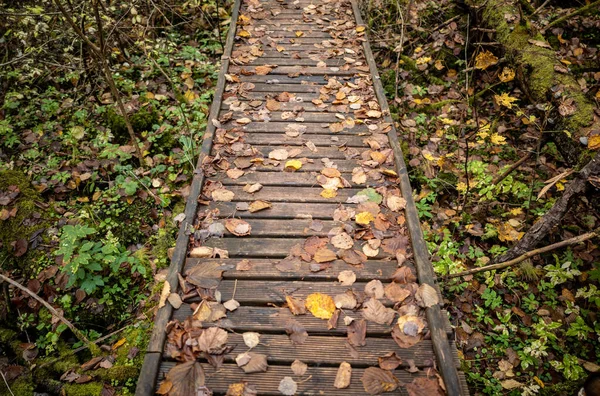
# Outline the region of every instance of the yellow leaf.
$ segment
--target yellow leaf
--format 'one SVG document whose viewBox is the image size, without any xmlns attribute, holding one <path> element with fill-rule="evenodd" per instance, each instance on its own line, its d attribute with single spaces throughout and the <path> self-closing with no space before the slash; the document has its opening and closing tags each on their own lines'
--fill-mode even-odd
<svg viewBox="0 0 600 396">
<path fill-rule="evenodd" d="M 588 148 L 591 150 L 595 150 L 600 149 L 600 135 L 593 135 L 595 136 L 591 136 L 588 140 Z"/>
<path fill-rule="evenodd" d="M 432 60 L 432 58 L 430 57 L 421 57 L 416 60 L 416 65 L 421 65 L 426 64 Z"/>
<path fill-rule="evenodd" d="M 490 139 L 493 144 L 500 145 L 504 145 L 506 144 L 506 140 L 505 137 L 502 136 L 497 133 L 493 133 L 490 137 Z"/>
<path fill-rule="evenodd" d="M 302 37 L 304 34 L 304 32 L 300 31 L 296 31 L 295 33 L 296 37 Z"/>
<path fill-rule="evenodd" d="M 197 98 L 197 96 L 193 91 L 189 90 L 187 90 L 184 95 L 185 99 L 186 99 L 187 103 L 189 103 L 193 101 Z"/>
<path fill-rule="evenodd" d="M 375 220 L 374 216 L 369 212 L 361 212 L 355 216 L 355 219 L 356 223 L 363 225 L 367 225 L 371 222 Z"/>
<path fill-rule="evenodd" d="M 327 198 L 327 199 L 336 197 L 337 195 L 337 191 L 333 189 L 324 189 L 320 194 L 323 198 Z"/>
<path fill-rule="evenodd" d="M 504 82 L 508 82 L 513 80 L 515 77 L 515 71 L 507 67 L 504 67 L 503 71 L 500 73 L 499 77 L 500 81 Z"/>
<path fill-rule="evenodd" d="M 241 30 L 238 34 L 238 36 L 243 38 L 247 38 L 251 37 L 251 35 L 248 31 L 244 30 Z"/>
<path fill-rule="evenodd" d="M 127 341 L 126 338 L 122 338 L 119 340 L 114 344 L 113 344 L 111 348 L 113 351 L 117 349 L 121 346 Z"/>
<path fill-rule="evenodd" d="M 365 31 L 365 26 L 359 26 L 356 28 L 356 32 L 360 33 Z"/>
<path fill-rule="evenodd" d="M 286 170 L 299 170 L 302 166 L 302 162 L 299 160 L 290 160 L 286 162 L 285 167 Z"/>
<path fill-rule="evenodd" d="M 333 298 L 325 294 L 321 293 L 313 293 L 308 296 L 306 300 L 306 307 L 314 316 L 318 318 L 327 320 L 331 318 L 336 309 L 335 304 Z"/>
<path fill-rule="evenodd" d="M 518 99 L 514 97 L 509 96 L 508 93 L 504 93 L 500 95 L 494 95 L 494 98 L 497 104 L 501 106 L 504 106 L 510 109 L 513 105 L 513 102 L 517 101 Z"/>
<path fill-rule="evenodd" d="M 477 69 L 485 70 L 489 67 L 494 65 L 498 63 L 498 58 L 489 51 L 485 50 L 485 51 L 479 53 L 476 58 L 475 67 Z"/>
<path fill-rule="evenodd" d="M 238 18 L 238 24 L 241 25 L 246 25 L 250 23 L 251 22 L 251 18 L 244 15 L 240 15 Z"/>
</svg>

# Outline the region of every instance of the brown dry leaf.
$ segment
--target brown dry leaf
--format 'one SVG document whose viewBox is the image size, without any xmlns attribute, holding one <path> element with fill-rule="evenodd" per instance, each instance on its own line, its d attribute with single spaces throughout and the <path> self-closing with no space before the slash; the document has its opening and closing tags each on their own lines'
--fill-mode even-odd
<svg viewBox="0 0 600 396">
<path fill-rule="evenodd" d="M 255 71 L 257 75 L 266 75 L 270 73 L 273 69 L 274 68 L 265 65 L 263 66 L 257 66 L 255 67 Z"/>
<path fill-rule="evenodd" d="M 159 309 L 165 306 L 168 298 L 171 293 L 170 283 L 167 281 L 165 281 L 161 293 L 158 306 Z"/>
<path fill-rule="evenodd" d="M 203 352 L 210 354 L 219 354 L 223 353 L 227 346 L 228 334 L 225 330 L 217 327 L 211 327 L 207 329 L 204 329 L 202 333 L 197 340 L 198 344 L 198 348 Z"/>
<path fill-rule="evenodd" d="M 398 284 L 399 283 L 392 282 L 385 287 L 385 294 L 386 298 L 396 303 L 400 303 L 404 301 L 407 297 L 411 295 L 411 292 Z"/>
<path fill-rule="evenodd" d="M 197 265 L 193 267 L 186 272 L 186 281 L 196 286 L 204 288 L 213 288 L 218 286 L 219 282 L 222 277 L 223 269 L 221 269 L 221 264 L 217 262 L 206 262 L 201 265 Z"/>
<path fill-rule="evenodd" d="M 363 304 L 362 314 L 364 318 L 375 323 L 389 325 L 393 322 L 396 312 L 392 309 L 385 307 L 382 303 L 375 299 L 371 298 L 367 302 Z"/>
<path fill-rule="evenodd" d="M 297 390 L 298 387 L 296 382 L 290 377 L 284 377 L 281 381 L 279 385 L 278 390 L 281 394 L 288 396 L 292 396 L 296 394 Z"/>
<path fill-rule="evenodd" d="M 357 346 L 358 347 L 366 345 L 366 339 L 367 321 L 363 319 L 359 320 L 353 320 L 348 326 L 347 333 L 348 343 L 353 346 Z"/>
<path fill-rule="evenodd" d="M 393 195 L 391 195 L 387 197 L 386 203 L 389 209 L 395 212 L 405 209 L 407 201 L 402 197 L 397 196 Z"/>
<path fill-rule="evenodd" d="M 332 178 L 337 177 L 341 177 L 341 173 L 337 169 L 333 168 L 326 168 L 322 170 L 321 169 L 321 174 L 325 175 L 327 177 Z"/>
<path fill-rule="evenodd" d="M 394 352 L 389 352 L 384 355 L 385 356 L 378 357 L 378 363 L 381 369 L 388 370 L 392 371 L 396 369 L 402 362 L 401 358 Z"/>
<path fill-rule="evenodd" d="M 364 389 L 368 394 L 375 395 L 385 392 L 391 392 L 397 389 L 399 381 L 391 372 L 374 367 L 370 367 L 365 370 L 361 379 Z"/>
<path fill-rule="evenodd" d="M 201 247 L 196 247 L 191 250 L 189 254 L 190 258 L 210 258 L 212 257 L 214 253 L 214 249 L 211 247 L 203 246 L 199 246 Z"/>
<path fill-rule="evenodd" d="M 353 247 L 354 245 L 354 241 L 351 236 L 344 232 L 341 233 L 336 235 L 331 238 L 331 244 L 335 247 L 339 249 L 349 249 Z"/>
<path fill-rule="evenodd" d="M 333 315 L 336 309 L 334 301 L 331 297 L 325 294 L 321 293 L 313 293 L 307 296 L 306 303 L 306 308 L 316 317 L 322 319 L 330 319 Z"/>
<path fill-rule="evenodd" d="M 313 258 L 317 263 L 321 263 L 333 261 L 337 259 L 337 255 L 332 251 L 330 249 L 324 248 L 320 248 L 322 249 L 317 250 Z"/>
<path fill-rule="evenodd" d="M 370 297 L 372 297 L 377 299 L 381 299 L 383 298 L 385 294 L 383 285 L 381 281 L 379 280 L 372 280 L 365 285 L 365 294 Z"/>
<path fill-rule="evenodd" d="M 252 213 L 267 209 L 272 207 L 272 204 L 266 201 L 259 200 L 255 201 L 254 201 L 249 205 L 248 210 Z"/>
<path fill-rule="evenodd" d="M 281 109 L 281 103 L 273 99 L 267 99 L 266 106 L 266 108 L 270 111 L 277 111 Z"/>
<path fill-rule="evenodd" d="M 303 344 L 306 340 L 308 338 L 308 334 L 305 328 L 297 320 L 289 319 L 286 324 L 286 332 L 289 336 L 292 343 L 295 345 Z"/>
<path fill-rule="evenodd" d="M 357 250 L 347 249 L 349 250 L 343 250 L 339 252 L 340 258 L 350 265 L 358 265 L 362 264 L 367 261 L 367 257 L 361 252 Z"/>
<path fill-rule="evenodd" d="M 251 352 L 247 352 L 243 355 L 248 355 L 249 361 L 246 357 L 243 361 L 248 360 L 246 363 L 240 366 L 242 370 L 246 373 L 251 373 L 266 372 L 268 368 L 267 355 Z"/>
<path fill-rule="evenodd" d="M 305 303 L 302 299 L 287 295 L 286 297 L 286 301 L 289 308 L 293 315 L 302 315 L 306 314 L 306 308 Z"/>
<path fill-rule="evenodd" d="M 334 133 L 338 133 L 342 131 L 344 129 L 343 124 L 338 122 L 339 123 L 333 123 L 329 124 L 329 128 L 330 132 Z"/>
<path fill-rule="evenodd" d="M 243 220 L 239 219 L 231 218 L 233 219 L 227 219 L 225 223 L 226 228 L 235 236 L 245 236 L 250 235 L 251 231 L 251 225 L 247 222 Z"/>
<path fill-rule="evenodd" d="M 407 391 L 410 396 L 442 396 L 446 394 L 440 386 L 438 379 L 432 378 L 421 377 L 417 378 L 410 383 L 405 385 Z"/>
<path fill-rule="evenodd" d="M 263 185 L 259 183 L 254 183 L 256 184 L 248 184 L 243 187 L 243 190 L 248 193 L 251 194 L 255 193 L 261 190 L 263 186 Z"/>
<path fill-rule="evenodd" d="M 416 276 L 412 270 L 408 267 L 404 266 L 397 269 L 392 276 L 392 280 L 395 282 L 402 284 L 413 283 L 417 280 Z"/>
<path fill-rule="evenodd" d="M 347 291 L 347 292 L 334 296 L 334 301 L 336 308 L 341 309 L 353 309 L 357 306 L 357 301 L 352 291 Z"/>
<path fill-rule="evenodd" d="M 338 389 L 342 389 L 346 388 L 350 385 L 351 379 L 352 369 L 350 364 L 346 362 L 342 362 L 337 372 L 336 377 L 334 383 L 334 387 Z"/>
<path fill-rule="evenodd" d="M 255 396 L 258 394 L 255 388 L 251 385 L 244 381 L 236 383 L 230 384 L 227 391 L 226 396 Z"/>
<path fill-rule="evenodd" d="M 240 307 L 240 303 L 236 300 L 235 299 L 231 299 L 222 304 L 228 311 L 234 311 L 238 308 Z"/>
<path fill-rule="evenodd" d="M 269 154 L 269 158 L 272 159 L 280 161 L 286 160 L 289 156 L 289 154 L 287 150 L 283 149 L 278 149 L 271 151 Z"/>
<path fill-rule="evenodd" d="M 171 305 L 172 305 L 174 309 L 179 309 L 183 303 L 181 298 L 178 293 L 170 293 L 167 300 L 168 300 Z M 169 282 L 165 282 L 166 284 Z"/>
<path fill-rule="evenodd" d="M 198 394 L 198 390 L 205 386 L 205 373 L 200 363 L 194 360 L 191 360 L 175 366 L 169 370 L 163 383 L 167 383 L 167 387 L 162 384 L 160 388 L 162 392 L 168 387 L 167 393 L 171 396 L 186 396 Z"/>
<path fill-rule="evenodd" d="M 346 271 L 341 271 L 338 276 L 338 279 L 343 286 L 349 286 L 353 285 L 356 280 L 356 275 L 353 271 L 349 270 L 344 270 Z"/>
<path fill-rule="evenodd" d="M 379 111 L 375 110 L 370 110 L 368 111 L 367 111 L 366 115 L 371 118 L 380 118 L 382 115 L 383 114 Z"/>
<path fill-rule="evenodd" d="M 231 169 L 228 169 L 226 173 L 228 177 L 235 180 L 244 175 L 245 173 L 243 170 L 235 168 Z"/>
<path fill-rule="evenodd" d="M 236 271 L 247 271 L 251 270 L 253 266 L 251 262 L 247 259 L 244 259 L 242 260 L 236 264 Z"/>
<path fill-rule="evenodd" d="M 437 293 L 435 289 L 428 284 L 424 283 L 419 286 L 419 288 L 416 293 L 415 297 L 417 302 L 421 307 L 426 308 L 433 306 L 439 303 L 439 298 Z"/>
<path fill-rule="evenodd" d="M 226 316 L 226 311 L 223 305 L 217 302 L 210 302 L 203 300 L 198 306 L 195 310 L 193 314 L 193 318 L 201 322 L 214 322 Z"/>
<path fill-rule="evenodd" d="M 236 123 L 243 125 L 245 125 L 250 123 L 253 121 L 249 118 L 245 117 L 244 118 L 236 119 Z"/>
<path fill-rule="evenodd" d="M 235 195 L 233 192 L 225 189 L 218 189 L 213 191 L 212 191 L 211 195 L 213 200 L 217 202 L 231 202 Z"/>
<path fill-rule="evenodd" d="M 308 365 L 299 360 L 296 360 L 292 363 L 291 368 L 295 375 L 300 376 L 304 375 L 308 369 Z"/>
<path fill-rule="evenodd" d="M 260 334 L 255 332 L 246 332 L 242 334 L 244 342 L 247 347 L 251 349 L 255 347 L 259 344 L 260 340 Z"/>
</svg>

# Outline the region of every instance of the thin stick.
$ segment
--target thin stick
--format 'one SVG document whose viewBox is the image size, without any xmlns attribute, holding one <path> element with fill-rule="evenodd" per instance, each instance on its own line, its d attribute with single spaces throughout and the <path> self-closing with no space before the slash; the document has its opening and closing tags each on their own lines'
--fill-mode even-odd
<svg viewBox="0 0 600 396">
<path fill-rule="evenodd" d="M 0 280 L 4 281 L 18 288 L 26 293 L 42 304 L 45 307 L 56 317 L 68 327 L 80 340 L 86 344 L 90 344 L 90 341 L 68 320 L 46 301 L 40 297 L 30 289 L 11 279 L 7 277 L 0 273 Z"/>
<path fill-rule="evenodd" d="M 506 178 L 506 177 L 531 157 L 533 153 L 532 152 L 528 152 L 525 156 L 511 166 L 503 173 L 493 180 L 491 184 L 496 185 Z"/>
<path fill-rule="evenodd" d="M 598 236 L 600 231 L 595 231 L 584 234 L 553 244 L 524 253 L 524 254 L 513 259 L 502 263 L 494 264 L 479 268 L 469 270 L 454 274 L 447 275 L 445 278 L 451 278 L 460 277 L 477 273 L 494 270 L 503 269 L 512 266 L 536 255 L 580 243 Z"/>
<path fill-rule="evenodd" d="M 4 382 L 8 390 L 12 396 L 15 396 L 10 387 L 2 370 L 0 370 L 0 375 L 1 375 Z"/>
<path fill-rule="evenodd" d="M 535 15 L 545 7 L 551 0 L 547 0 L 539 6 L 532 14 L 531 16 L 533 16 Z"/>
<path fill-rule="evenodd" d="M 549 29 L 565 22 L 571 18 L 575 16 L 579 15 L 591 10 L 596 7 L 600 6 L 600 0 L 598 0 L 594 2 L 582 7 L 571 13 L 555 20 L 545 27 L 544 28 L 545 31 Z"/>
</svg>

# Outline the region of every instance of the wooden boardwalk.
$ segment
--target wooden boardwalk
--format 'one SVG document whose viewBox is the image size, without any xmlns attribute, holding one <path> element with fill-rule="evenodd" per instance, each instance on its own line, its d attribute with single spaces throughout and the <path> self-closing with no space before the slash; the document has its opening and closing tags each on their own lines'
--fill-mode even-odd
<svg viewBox="0 0 600 396">
<path fill-rule="evenodd" d="M 468 395 L 464 375 L 457 371 L 458 363 L 450 323 L 440 307 L 440 294 L 422 235 L 398 138 L 389 111 L 358 8 L 353 0 L 237 0 L 232 15 L 233 26 L 228 37 L 210 116 L 168 277 L 135 395 L 200 395 L 211 394 L 249 395 L 290 394 L 362 395 L 388 391 L 392 394 L 430 395 L 443 394 L 438 384 L 443 382 L 446 395 Z"/>
</svg>

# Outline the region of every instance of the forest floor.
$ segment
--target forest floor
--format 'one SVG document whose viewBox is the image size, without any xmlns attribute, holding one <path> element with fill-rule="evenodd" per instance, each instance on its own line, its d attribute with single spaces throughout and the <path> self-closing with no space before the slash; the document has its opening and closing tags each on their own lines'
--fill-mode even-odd
<svg viewBox="0 0 600 396">
<path fill-rule="evenodd" d="M 117 2 L 101 9 L 112 73 L 142 148 L 143 158 L 140 165 L 123 119 L 98 66 L 55 7 L 46 10 L 34 4 L 1 5 L 0 32 L 7 51 L 0 58 L 0 273 L 20 282 L 56 309 L 82 333 L 76 334 L 33 297 L 4 283 L 0 307 L 0 370 L 15 396 L 38 392 L 70 395 L 131 394 L 135 387 L 158 296 L 175 239 L 219 69 L 220 41 L 227 31 L 229 7 L 207 1 L 198 6 L 192 4 L 149 6 Z M 488 264 L 515 244 L 558 199 L 582 164 L 569 164 L 551 137 L 555 120 L 578 112 L 567 100 L 560 107 L 534 100 L 525 88 L 526 77 L 481 18 L 481 10 L 456 2 L 394 2 L 374 0 L 364 3 L 364 16 L 371 26 L 370 37 L 398 127 L 426 237 L 456 331 L 459 349 L 473 394 L 571 394 L 600 363 L 600 289 L 600 250 L 595 240 L 531 258 L 511 268 L 449 279 L 448 275 Z M 551 50 L 564 66 L 556 72 L 573 75 L 598 115 L 600 68 L 598 53 L 600 17 L 597 9 L 540 34 L 534 44 Z M 581 197 L 543 243 L 548 244 L 598 229 L 598 189 Z M 534 13 L 526 10 L 503 17 L 512 22 L 527 18 L 537 30 L 583 4 L 549 2 Z M 92 5 L 84 2 L 75 11 L 94 22 Z M 518 168 L 498 181 L 501 172 L 525 157 Z M 92 38 L 99 28 L 91 21 L 84 27 Z M 75 354 L 71 352 L 88 341 L 101 341 Z M 0 394 L 10 394 L 4 381 L 0 381 Z"/>
</svg>

